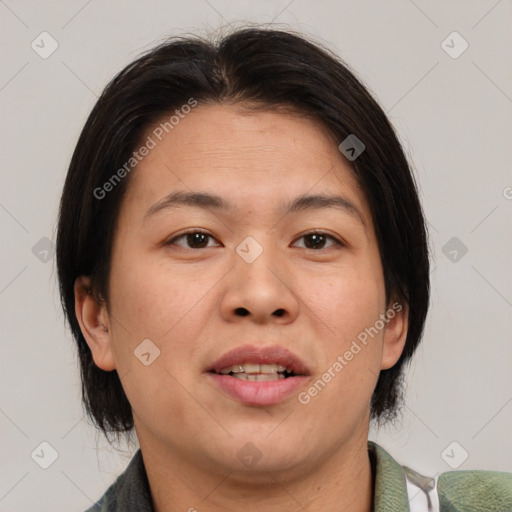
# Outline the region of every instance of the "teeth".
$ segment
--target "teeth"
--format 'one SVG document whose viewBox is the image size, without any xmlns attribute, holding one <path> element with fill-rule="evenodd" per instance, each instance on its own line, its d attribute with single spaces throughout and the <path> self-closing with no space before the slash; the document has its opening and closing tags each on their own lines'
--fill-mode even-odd
<svg viewBox="0 0 512 512">
<path fill-rule="evenodd" d="M 259 364 L 255 364 L 247 363 L 243 365 L 240 365 L 240 367 L 244 373 L 261 373 L 260 366 Z"/>
<path fill-rule="evenodd" d="M 271 374 L 275 374 L 279 371 L 277 365 L 275 364 L 261 364 L 260 367 L 260 373 Z"/>
<path fill-rule="evenodd" d="M 291 374 L 293 370 L 282 365 L 278 365 L 274 363 L 270 364 L 262 364 L 246 363 L 244 364 L 238 364 L 228 367 L 221 369 L 219 373 L 225 375 L 232 373 L 236 376 L 246 374 L 264 374 L 275 375 L 282 372 L 286 371 Z"/>
<path fill-rule="evenodd" d="M 232 376 L 241 380 L 254 382 L 271 381 L 280 380 L 285 378 L 284 375 L 276 373 L 272 374 L 255 374 L 239 373 Z"/>
</svg>

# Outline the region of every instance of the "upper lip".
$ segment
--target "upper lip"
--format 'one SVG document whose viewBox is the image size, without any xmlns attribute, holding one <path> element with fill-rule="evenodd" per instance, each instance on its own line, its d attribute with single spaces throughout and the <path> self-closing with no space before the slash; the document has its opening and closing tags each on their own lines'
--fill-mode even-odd
<svg viewBox="0 0 512 512">
<path fill-rule="evenodd" d="M 288 350 L 282 347 L 277 345 L 261 347 L 253 345 L 245 345 L 231 350 L 224 354 L 211 365 L 206 371 L 219 373 L 223 369 L 238 364 L 252 363 L 255 364 L 275 364 L 284 366 L 292 370 L 295 375 L 309 375 L 309 371 L 305 363 L 297 356 Z"/>
</svg>

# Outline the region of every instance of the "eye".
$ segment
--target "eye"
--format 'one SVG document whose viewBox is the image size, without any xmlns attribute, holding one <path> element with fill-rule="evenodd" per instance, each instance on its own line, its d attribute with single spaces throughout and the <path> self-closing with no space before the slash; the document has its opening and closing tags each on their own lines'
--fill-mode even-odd
<svg viewBox="0 0 512 512">
<path fill-rule="evenodd" d="M 332 246 L 343 246 L 344 244 L 340 241 L 334 237 L 326 233 L 320 232 L 312 232 L 301 236 L 298 240 L 305 239 L 304 248 L 309 249 L 317 250 L 329 248 L 325 246 L 330 240 Z"/>
<path fill-rule="evenodd" d="M 181 234 L 173 238 L 166 242 L 166 245 L 174 245 L 191 249 L 201 249 L 218 246 L 220 244 L 209 245 L 210 242 L 215 240 L 212 235 L 200 230 L 195 229 Z M 343 246 L 344 244 L 333 236 L 323 232 L 312 232 L 301 236 L 298 240 L 304 240 L 302 247 L 307 249 L 316 250 L 326 249 L 333 246 Z"/>
<path fill-rule="evenodd" d="M 202 249 L 210 247 L 208 244 L 210 240 L 215 240 L 212 236 L 205 232 L 196 229 L 181 234 L 167 241 L 165 245 L 176 245 L 182 247 L 193 249 Z M 183 243 L 178 243 L 178 241 L 184 241 L 184 243 L 189 245 L 183 245 Z"/>
</svg>

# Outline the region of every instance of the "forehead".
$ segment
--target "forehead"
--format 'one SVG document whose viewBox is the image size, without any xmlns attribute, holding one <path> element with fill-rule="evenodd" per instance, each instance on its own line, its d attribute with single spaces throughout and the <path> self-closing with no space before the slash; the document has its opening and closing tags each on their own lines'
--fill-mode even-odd
<svg viewBox="0 0 512 512">
<path fill-rule="evenodd" d="M 341 155 L 334 140 L 319 123 L 307 117 L 267 110 L 250 111 L 242 106 L 218 105 L 200 105 L 171 125 L 167 125 L 167 132 L 161 128 L 170 116 L 166 116 L 147 129 L 142 139 L 142 144 L 151 139 L 154 146 L 137 166 L 126 195 L 125 202 L 148 207 L 175 190 L 194 192 L 214 192 L 236 206 L 257 205 L 268 207 L 279 206 L 297 196 L 308 194 L 342 194 L 358 206 L 365 216 L 369 215 L 365 199 L 349 164 Z"/>
</svg>

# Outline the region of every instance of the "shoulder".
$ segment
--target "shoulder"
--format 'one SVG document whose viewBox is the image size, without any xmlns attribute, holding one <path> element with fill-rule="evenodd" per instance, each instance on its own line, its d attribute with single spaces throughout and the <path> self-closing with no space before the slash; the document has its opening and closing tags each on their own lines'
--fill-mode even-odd
<svg viewBox="0 0 512 512">
<path fill-rule="evenodd" d="M 450 471 L 440 475 L 437 484 L 441 512 L 471 511 L 502 512 L 512 511 L 512 473 L 488 471 Z"/>
<path fill-rule="evenodd" d="M 148 483 L 141 452 L 138 450 L 133 457 L 126 469 L 108 489 L 98 502 L 85 512 L 153 512 L 153 510 Z"/>
<path fill-rule="evenodd" d="M 390 505 L 396 505 L 397 499 L 401 506 L 400 510 L 437 510 L 441 512 L 512 512 L 512 473 L 485 471 L 453 471 L 442 473 L 436 478 L 424 476 L 409 468 L 401 465 L 388 453 L 381 447 L 370 441 L 368 445 L 370 456 L 375 462 L 375 512 L 391 510 Z M 433 504 L 435 508 L 427 508 Z"/>
</svg>

